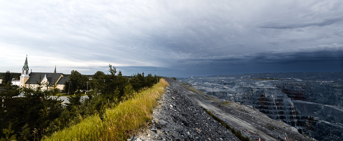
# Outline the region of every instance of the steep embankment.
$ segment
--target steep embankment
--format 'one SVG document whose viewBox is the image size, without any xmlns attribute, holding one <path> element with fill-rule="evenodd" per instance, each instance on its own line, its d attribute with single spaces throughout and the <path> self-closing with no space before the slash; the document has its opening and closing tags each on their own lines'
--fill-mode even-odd
<svg viewBox="0 0 343 141">
<path fill-rule="evenodd" d="M 294 128 L 282 122 L 271 119 L 262 113 L 255 109 L 232 102 L 225 101 L 189 90 L 182 86 L 177 82 L 171 79 L 167 79 L 170 85 L 167 89 L 167 91 L 159 103 L 161 104 L 154 110 L 153 117 L 154 124 L 147 130 L 140 134 L 139 138 L 146 139 L 169 139 L 174 140 L 178 139 L 189 140 L 208 140 L 212 139 L 217 140 L 239 140 L 233 134 L 203 110 L 201 109 L 203 108 L 209 111 L 218 120 L 235 129 L 236 133 L 238 131 L 242 132 L 243 136 L 249 137 L 252 140 L 258 140 L 259 138 L 262 140 L 284 140 L 285 137 L 291 140 L 311 140 L 298 133 Z"/>
</svg>

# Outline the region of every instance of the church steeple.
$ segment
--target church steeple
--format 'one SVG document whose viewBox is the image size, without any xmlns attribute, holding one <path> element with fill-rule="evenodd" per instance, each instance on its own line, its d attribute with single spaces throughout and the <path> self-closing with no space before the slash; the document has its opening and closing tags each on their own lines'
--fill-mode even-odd
<svg viewBox="0 0 343 141">
<path fill-rule="evenodd" d="M 56 73 L 56 64 L 55 66 L 54 73 Z"/>
<path fill-rule="evenodd" d="M 25 61 L 23 68 L 22 69 L 22 75 L 28 75 L 29 69 L 27 55 Z"/>
</svg>

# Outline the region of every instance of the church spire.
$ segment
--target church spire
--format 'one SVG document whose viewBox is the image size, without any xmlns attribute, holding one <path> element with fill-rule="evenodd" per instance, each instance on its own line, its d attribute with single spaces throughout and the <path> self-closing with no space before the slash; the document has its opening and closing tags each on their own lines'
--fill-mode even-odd
<svg viewBox="0 0 343 141">
<path fill-rule="evenodd" d="M 55 66 L 54 73 L 56 73 L 56 64 Z"/>
<path fill-rule="evenodd" d="M 28 75 L 29 69 L 28 63 L 27 54 L 26 57 L 24 65 L 22 69 L 22 74 L 27 75 Z"/>
<path fill-rule="evenodd" d="M 29 69 L 28 64 L 27 56 L 26 54 L 26 58 L 23 68 L 23 70 L 25 70 Z"/>
</svg>

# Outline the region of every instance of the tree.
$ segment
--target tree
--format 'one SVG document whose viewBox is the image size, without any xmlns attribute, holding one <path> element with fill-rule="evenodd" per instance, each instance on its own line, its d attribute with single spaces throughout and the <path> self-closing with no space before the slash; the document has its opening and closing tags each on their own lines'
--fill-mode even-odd
<svg viewBox="0 0 343 141">
<path fill-rule="evenodd" d="M 110 64 L 109 65 L 109 69 L 110 75 L 106 75 L 105 79 L 104 80 L 103 86 L 104 86 L 101 92 L 106 95 L 111 95 L 106 97 L 114 97 L 115 92 L 117 88 L 118 87 L 116 83 L 117 83 L 117 78 L 116 74 L 117 72 L 115 67 Z"/>
<path fill-rule="evenodd" d="M 69 110 L 73 109 L 70 107 L 72 106 L 78 106 L 82 104 L 80 100 L 81 100 L 81 94 L 82 93 L 78 92 L 74 95 L 76 96 L 69 96 L 68 99 L 69 103 L 67 105 Z"/>
<path fill-rule="evenodd" d="M 152 75 L 153 74 L 148 74 L 148 76 L 146 78 L 146 86 L 149 87 L 153 86 L 153 85 L 156 80 Z"/>
<path fill-rule="evenodd" d="M 106 77 L 105 73 L 101 71 L 97 71 L 93 76 L 91 81 L 90 82 L 90 88 L 94 90 L 95 93 L 97 93 L 103 89 L 104 87 L 104 82 L 106 78 Z"/>
<path fill-rule="evenodd" d="M 11 85 L 11 75 L 10 71 L 6 71 L 5 75 L 4 75 L 2 83 L 5 84 L 10 83 Z"/>
<path fill-rule="evenodd" d="M 0 137 L 0 139 L 2 135 L 6 135 L 7 140 L 10 137 L 9 134 L 13 135 L 12 134 L 13 124 L 16 117 L 16 116 L 21 114 L 23 113 L 18 113 L 17 108 L 17 103 L 18 101 L 12 97 L 19 95 L 19 90 L 15 87 L 11 86 L 10 83 L 6 83 L 2 90 L 0 92 Z M 9 126 L 8 123 L 11 123 Z M 3 132 L 1 132 L 1 131 L 5 131 Z"/>
<path fill-rule="evenodd" d="M 139 90 L 140 89 L 141 89 L 143 85 L 142 84 L 141 80 L 140 80 L 138 75 L 141 75 L 138 73 L 137 75 L 133 75 L 130 80 L 131 81 L 129 81 L 132 86 L 134 90 L 138 92 Z"/>
<path fill-rule="evenodd" d="M 11 129 L 12 123 L 9 123 L 9 124 L 8 128 L 6 128 L 2 130 L 4 132 L 2 133 L 6 135 L 6 137 L 4 140 L 2 137 L 1 141 L 3 140 L 6 141 L 12 140 L 10 141 L 15 140 L 16 140 L 16 135 L 14 134 L 13 136 L 14 130 Z"/>
<path fill-rule="evenodd" d="M 124 89 L 124 95 L 129 98 L 132 97 L 133 93 L 135 92 L 131 84 L 129 83 L 128 82 Z"/>
<path fill-rule="evenodd" d="M 109 65 L 109 71 L 113 77 L 114 75 L 115 77 L 116 72 L 116 68 L 110 64 Z"/>
<path fill-rule="evenodd" d="M 84 90 L 87 88 L 87 84 L 88 78 L 87 76 L 83 75 L 76 70 L 72 70 L 71 73 L 70 77 L 69 75 L 69 79 L 65 84 L 65 91 L 70 93 L 73 94 L 77 91 Z"/>
<path fill-rule="evenodd" d="M 119 93 L 118 98 L 121 98 L 124 94 L 124 89 L 128 82 L 128 79 L 126 77 L 122 76 L 122 72 L 120 71 L 119 70 L 117 77 L 116 76 L 116 81 L 115 85 L 117 89 L 118 87 Z"/>
<path fill-rule="evenodd" d="M 21 135 L 16 139 L 21 140 L 33 140 L 34 138 L 30 133 L 34 128 L 36 132 L 35 132 L 34 136 L 38 138 L 48 134 L 46 129 L 50 124 L 53 121 L 58 117 L 59 117 L 63 108 L 60 101 L 52 98 L 47 95 L 52 92 L 48 91 L 42 91 L 41 89 L 42 85 L 35 90 L 28 88 L 23 88 L 19 90 L 17 87 L 12 86 L 8 83 L 0 93 L 0 99 L 4 99 L 4 101 L 0 106 L 0 129 L 6 132 L 0 133 L 0 137 L 7 138 L 14 135 Z M 13 97 L 20 94 L 21 91 L 24 95 L 24 97 Z M 7 125 L 11 122 L 11 126 Z"/>
</svg>

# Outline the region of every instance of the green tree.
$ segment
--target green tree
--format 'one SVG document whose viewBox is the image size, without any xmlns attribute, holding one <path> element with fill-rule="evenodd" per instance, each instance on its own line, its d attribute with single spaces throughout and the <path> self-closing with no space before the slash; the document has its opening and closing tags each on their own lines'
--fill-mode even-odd
<svg viewBox="0 0 343 141">
<path fill-rule="evenodd" d="M 7 109 L 0 109 L 1 114 L 0 115 L 1 122 L 0 123 L 0 129 L 6 129 L 8 125 L 4 125 L 3 123 L 12 123 L 11 128 L 14 132 L 15 135 L 20 135 L 17 140 L 34 140 L 29 131 L 36 128 L 34 137 L 38 139 L 47 134 L 46 130 L 50 123 L 60 116 L 60 114 L 63 109 L 60 101 L 52 98 L 48 96 L 49 91 L 41 91 L 41 85 L 35 90 L 28 88 L 22 88 L 21 91 L 25 97 L 20 97 L 14 98 L 13 96 L 19 95 L 19 89 L 15 87 L 8 85 L 4 90 L 0 92 L 1 97 L 4 98 L 4 106 Z M 4 137 L 4 134 L 0 135 L 0 136 Z"/>
<path fill-rule="evenodd" d="M 26 123 L 22 128 L 22 130 L 20 134 L 20 137 L 24 140 L 26 141 L 30 139 L 32 136 L 30 132 L 30 129 L 28 123 Z"/>
<path fill-rule="evenodd" d="M 90 88 L 93 89 L 94 93 L 98 93 L 100 91 L 104 89 L 104 85 L 106 77 L 106 74 L 105 73 L 101 71 L 97 71 L 93 76 L 91 81 L 90 82 Z"/>
<path fill-rule="evenodd" d="M 153 74 L 148 74 L 148 76 L 146 78 L 146 86 L 148 87 L 152 87 L 156 80 L 152 75 Z"/>
<path fill-rule="evenodd" d="M 134 90 L 138 92 L 138 90 L 142 87 L 142 83 L 138 77 L 137 75 L 139 75 L 139 73 L 134 75 L 130 78 L 130 80 L 129 81 L 132 86 Z"/>
<path fill-rule="evenodd" d="M 6 71 L 5 75 L 4 75 L 2 83 L 5 84 L 10 83 L 11 85 L 11 75 L 10 71 Z"/>
<path fill-rule="evenodd" d="M 115 67 L 110 64 L 109 65 L 109 69 L 110 75 L 106 75 L 104 82 L 104 89 L 102 90 L 102 94 L 110 95 L 112 96 L 106 96 L 109 97 L 115 97 L 113 96 L 116 89 L 117 89 L 116 84 L 116 74 L 117 72 Z"/>
<path fill-rule="evenodd" d="M 17 104 L 18 100 L 12 97 L 17 96 L 20 94 L 18 88 L 10 85 L 10 83 L 7 83 L 2 89 L 0 92 L 0 130 L 5 128 L 8 125 L 5 125 L 11 121 L 12 121 L 17 117 L 15 116 L 21 113 L 17 113 L 17 110 L 16 110 L 18 103 Z M 0 135 L 1 137 L 1 133 Z"/>
<path fill-rule="evenodd" d="M 78 92 L 73 96 L 69 96 L 68 99 L 69 103 L 66 105 L 71 106 L 76 106 L 81 105 L 81 100 L 80 102 L 81 98 L 81 94 L 82 93 Z"/>
<path fill-rule="evenodd" d="M 70 77 L 69 75 L 69 79 L 65 84 L 65 88 L 64 90 L 70 94 L 74 94 L 76 91 L 85 90 L 87 89 L 87 85 L 88 77 L 84 75 L 80 75 L 82 74 L 80 73 L 76 70 L 72 70 L 71 73 Z"/>
<path fill-rule="evenodd" d="M 3 134 L 5 134 L 5 138 L 1 138 L 1 141 L 9 141 L 16 140 L 16 135 L 12 133 L 14 133 L 14 130 L 12 130 L 12 123 L 10 123 L 8 127 L 9 128 L 6 128 L 2 130 Z"/>
<path fill-rule="evenodd" d="M 109 65 L 109 71 L 113 77 L 114 75 L 115 77 L 116 72 L 116 68 L 110 64 Z"/>
<path fill-rule="evenodd" d="M 119 98 L 120 100 L 123 95 L 124 97 L 124 89 L 128 82 L 128 79 L 126 77 L 122 76 L 122 72 L 120 71 L 119 71 L 116 79 L 116 83 L 114 84 L 119 91 L 118 99 Z"/>
<path fill-rule="evenodd" d="M 129 98 L 131 98 L 133 95 L 135 91 L 134 90 L 131 84 L 129 83 L 128 82 L 124 89 L 124 95 Z"/>
</svg>

